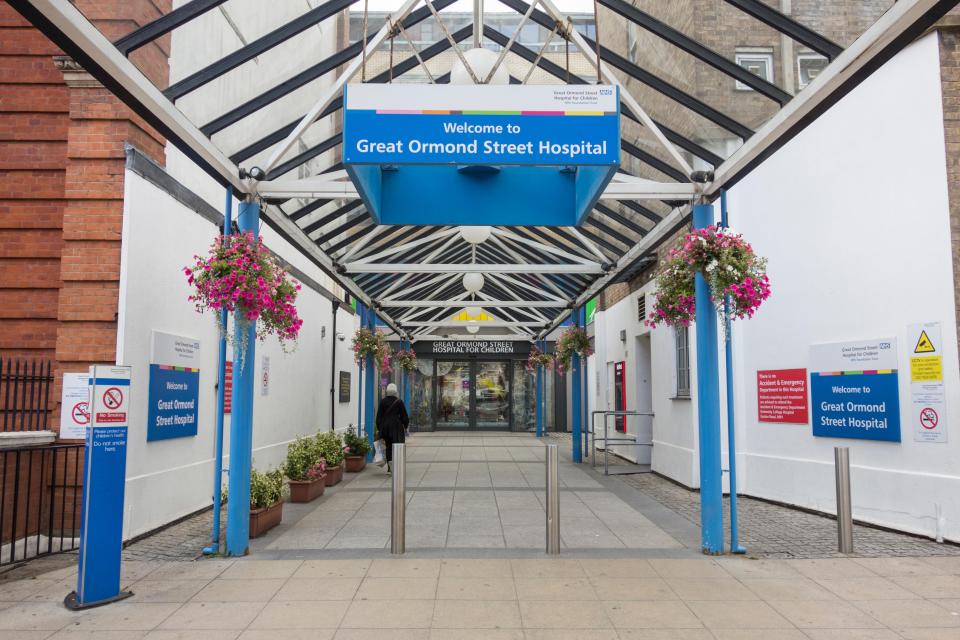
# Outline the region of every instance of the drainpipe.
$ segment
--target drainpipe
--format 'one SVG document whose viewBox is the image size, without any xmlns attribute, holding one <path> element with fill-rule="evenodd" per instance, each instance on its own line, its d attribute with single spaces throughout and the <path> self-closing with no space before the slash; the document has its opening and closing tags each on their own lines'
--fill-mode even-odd
<svg viewBox="0 0 960 640">
<path fill-rule="evenodd" d="M 732 339 L 731 333 L 732 325 L 729 319 L 730 296 L 725 294 L 724 299 L 725 316 L 727 317 L 725 329 L 725 355 L 728 444 L 729 487 L 730 495 L 730 519 L 731 527 L 730 548 L 732 554 L 745 554 L 747 549 L 738 544 L 737 485 L 736 460 L 733 384 Z M 729 227 L 726 194 L 725 190 L 721 190 L 721 226 L 725 229 Z"/>
<path fill-rule="evenodd" d="M 337 378 L 336 357 L 338 337 L 337 336 L 337 322 L 338 310 L 341 303 L 339 299 L 333 299 L 332 305 L 331 358 L 330 404 L 330 430 L 335 431 L 335 417 L 337 401 L 335 395 L 335 390 L 337 386 Z"/>
<path fill-rule="evenodd" d="M 213 520 L 210 545 L 202 549 L 203 555 L 210 555 L 218 553 L 221 527 L 221 507 L 223 463 L 223 440 L 224 418 L 226 361 L 227 346 L 225 335 L 222 331 L 219 340 L 219 360 L 216 413 L 214 470 L 213 485 Z M 232 230 L 232 192 L 229 185 L 226 189 L 226 201 L 224 214 L 223 235 L 229 235 Z M 229 319 L 229 313 L 224 309 L 220 313 L 221 326 L 226 327 Z"/>
</svg>

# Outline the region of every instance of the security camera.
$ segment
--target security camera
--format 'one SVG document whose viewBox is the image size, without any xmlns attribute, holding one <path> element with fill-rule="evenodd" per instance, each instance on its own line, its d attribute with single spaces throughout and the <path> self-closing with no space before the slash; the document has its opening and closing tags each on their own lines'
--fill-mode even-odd
<svg viewBox="0 0 960 640">
<path fill-rule="evenodd" d="M 346 337 L 344 333 L 340 332 L 337 332 L 336 336 L 337 340 L 341 341 L 341 342 L 345 340 Z"/>
</svg>

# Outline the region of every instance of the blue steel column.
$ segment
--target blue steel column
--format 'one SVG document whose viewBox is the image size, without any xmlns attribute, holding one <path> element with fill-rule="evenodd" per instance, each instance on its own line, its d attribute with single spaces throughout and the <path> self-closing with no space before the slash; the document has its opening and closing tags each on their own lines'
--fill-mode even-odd
<svg viewBox="0 0 960 640">
<path fill-rule="evenodd" d="M 727 319 L 725 329 L 725 356 L 726 390 L 728 445 L 728 455 L 730 506 L 730 552 L 736 554 L 746 553 L 747 549 L 738 543 L 737 485 L 735 431 L 735 419 L 733 387 L 732 336 L 732 323 Z M 721 190 L 721 225 L 724 229 L 729 228 L 726 195 L 725 190 Z M 725 294 L 724 299 L 725 317 L 729 314 L 730 296 Z"/>
<path fill-rule="evenodd" d="M 234 354 L 234 375 L 232 395 L 232 411 L 230 433 L 230 452 L 228 490 L 229 495 L 226 543 L 228 556 L 241 556 L 247 554 L 249 538 L 250 475 L 252 459 L 252 431 L 254 382 L 256 367 L 255 356 L 256 322 L 247 322 L 246 327 L 246 345 L 243 354 Z M 255 202 L 242 202 L 238 211 L 238 226 L 241 233 L 251 232 L 259 237 L 259 225 L 260 205 Z M 235 319 L 235 331 L 242 331 L 241 326 Z"/>
<path fill-rule="evenodd" d="M 368 460 L 373 460 L 374 444 L 375 414 L 374 406 L 377 380 L 374 359 L 372 355 L 367 355 L 364 364 L 367 371 L 363 397 L 365 426 L 365 430 L 369 444 Z M 374 309 L 366 308 L 365 322 L 370 331 L 375 331 L 376 315 Z"/>
<path fill-rule="evenodd" d="M 582 439 L 585 441 L 583 447 L 587 450 L 589 456 L 589 440 L 591 428 L 589 421 L 589 403 L 588 398 L 589 388 L 589 379 L 588 358 L 583 358 L 581 362 L 581 395 L 582 399 L 581 410 Z M 579 324 L 585 332 L 587 327 L 586 318 L 586 308 L 584 304 L 579 310 L 580 315 Z"/>
<path fill-rule="evenodd" d="M 213 521 L 211 535 L 211 545 L 201 550 L 206 555 L 218 553 L 221 528 L 220 516 L 221 506 L 223 463 L 223 440 L 226 360 L 227 349 L 226 336 L 222 332 L 219 341 L 219 361 L 216 411 L 214 472 L 213 485 Z M 232 192 L 231 187 L 227 187 L 223 231 L 223 235 L 229 235 L 232 230 Z M 226 327 L 230 317 L 226 310 L 221 310 L 220 321 L 222 326 Z"/>
<path fill-rule="evenodd" d="M 582 437 L 581 420 L 582 414 L 581 403 L 582 397 L 581 366 L 580 357 L 574 353 L 571 360 L 572 430 L 572 463 L 582 463 Z M 572 313 L 573 325 L 579 326 L 581 316 L 580 309 L 576 308 Z"/>
<path fill-rule="evenodd" d="M 405 368 L 402 373 L 403 399 L 404 404 L 408 413 L 411 413 L 410 401 L 411 385 L 411 374 Z M 409 340 L 405 340 L 401 342 L 403 349 L 412 349 L 412 346 Z"/>
<path fill-rule="evenodd" d="M 363 364 L 358 367 L 358 396 L 357 403 L 358 411 L 356 428 L 358 435 L 363 431 L 363 409 L 364 405 L 363 400 Z M 363 303 L 357 300 L 357 312 L 360 317 L 361 326 L 366 326 L 366 311 Z"/>
<path fill-rule="evenodd" d="M 723 519 L 720 432 L 719 375 L 717 329 L 717 311 L 711 299 L 709 287 L 702 274 L 695 274 L 697 373 L 701 502 L 701 536 L 702 552 L 709 554 L 719 554 L 723 552 Z M 713 205 L 699 204 L 693 208 L 693 225 L 695 229 L 706 228 L 714 224 Z"/>
<path fill-rule="evenodd" d="M 535 393 L 536 409 L 535 413 L 536 427 L 536 437 L 542 437 L 543 433 L 543 428 L 544 408 L 543 404 L 544 398 L 544 382 L 545 372 L 543 366 L 538 366 L 536 372 L 536 382 Z M 542 351 L 546 350 L 542 347 L 544 341 L 538 341 L 535 346 Z"/>
</svg>

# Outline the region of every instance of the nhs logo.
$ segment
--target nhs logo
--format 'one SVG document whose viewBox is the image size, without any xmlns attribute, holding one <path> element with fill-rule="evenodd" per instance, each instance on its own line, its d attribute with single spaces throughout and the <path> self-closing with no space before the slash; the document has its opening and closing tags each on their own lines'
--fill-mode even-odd
<svg viewBox="0 0 960 640">
<path fill-rule="evenodd" d="M 613 95 L 613 89 L 611 88 L 604 88 L 597 90 L 599 91 L 599 95 L 604 96 L 608 96 Z"/>
</svg>

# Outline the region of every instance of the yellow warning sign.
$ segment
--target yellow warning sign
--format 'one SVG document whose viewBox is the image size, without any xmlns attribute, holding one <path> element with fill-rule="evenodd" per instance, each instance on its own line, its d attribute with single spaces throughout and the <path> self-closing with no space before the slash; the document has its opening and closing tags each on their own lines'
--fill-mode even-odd
<svg viewBox="0 0 960 640">
<path fill-rule="evenodd" d="M 936 351 L 936 349 L 925 330 L 922 330 L 915 348 L 915 353 L 931 353 Z"/>
<path fill-rule="evenodd" d="M 924 357 L 913 357 L 910 359 L 911 367 L 911 382 L 942 382 L 942 358 L 939 356 L 926 356 Z"/>
</svg>

